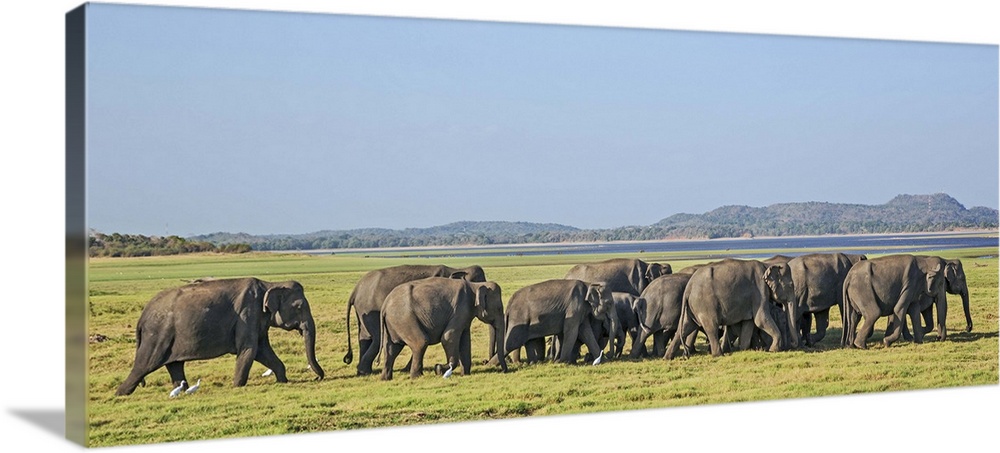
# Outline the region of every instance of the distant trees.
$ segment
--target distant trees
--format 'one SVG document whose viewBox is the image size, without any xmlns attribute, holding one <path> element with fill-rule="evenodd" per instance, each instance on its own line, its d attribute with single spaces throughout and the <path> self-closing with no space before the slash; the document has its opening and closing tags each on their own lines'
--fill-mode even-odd
<svg viewBox="0 0 1000 453">
<path fill-rule="evenodd" d="M 999 213 L 994 209 L 982 207 L 967 209 L 955 199 L 945 194 L 927 195 L 899 195 L 883 205 L 842 204 L 822 202 L 784 203 L 764 207 L 724 206 L 702 214 L 675 214 L 651 225 L 584 230 L 564 225 L 498 221 L 480 222 L 465 221 L 427 228 L 410 228 L 395 230 L 375 228 L 318 232 L 298 235 L 273 235 L 255 236 L 244 233 L 217 233 L 189 238 L 196 243 L 206 242 L 222 247 L 232 244 L 248 244 L 256 250 L 298 250 L 441 246 L 645 240 L 722 238 L 843 234 L 876 234 L 939 231 L 962 229 L 997 229 Z"/>
<path fill-rule="evenodd" d="M 252 250 L 251 245 L 244 243 L 235 243 L 218 246 L 206 241 L 191 241 L 175 235 L 164 237 L 114 233 L 109 235 L 97 232 L 92 232 L 89 238 L 89 257 L 126 257 L 172 255 L 201 252 L 236 253 L 246 253 Z"/>
</svg>

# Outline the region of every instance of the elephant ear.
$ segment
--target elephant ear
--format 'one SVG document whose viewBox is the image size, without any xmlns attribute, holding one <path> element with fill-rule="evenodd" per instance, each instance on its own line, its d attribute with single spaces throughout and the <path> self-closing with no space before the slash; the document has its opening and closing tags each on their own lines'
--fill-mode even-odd
<svg viewBox="0 0 1000 453">
<path fill-rule="evenodd" d="M 266 312 L 276 313 L 280 308 L 284 297 L 285 289 L 278 287 L 271 287 L 265 293 L 263 299 L 263 311 Z"/>
<path fill-rule="evenodd" d="M 480 286 L 475 289 L 475 298 L 474 308 L 476 313 L 478 313 L 481 319 L 488 319 L 490 315 L 489 315 L 487 307 L 487 299 L 490 289 L 485 286 Z"/>
<path fill-rule="evenodd" d="M 636 316 L 638 320 L 639 324 L 645 326 L 644 322 L 646 318 L 647 310 L 647 300 L 643 297 L 638 297 L 633 303 L 632 309 Z"/>
<path fill-rule="evenodd" d="M 773 299 L 777 299 L 777 295 L 779 291 L 778 285 L 781 277 L 781 265 L 770 265 L 765 270 L 763 274 L 763 279 L 770 290 Z"/>
<path fill-rule="evenodd" d="M 588 303 L 590 303 L 592 310 L 596 316 L 601 306 L 602 300 L 604 299 L 605 283 L 601 282 L 602 283 L 591 283 L 588 289 L 586 298 Z"/>
</svg>

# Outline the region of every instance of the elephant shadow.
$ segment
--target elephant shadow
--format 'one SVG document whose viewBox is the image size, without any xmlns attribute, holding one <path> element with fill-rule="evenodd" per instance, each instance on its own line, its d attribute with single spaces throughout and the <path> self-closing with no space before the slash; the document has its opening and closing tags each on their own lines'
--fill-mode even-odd
<svg viewBox="0 0 1000 453">
<path fill-rule="evenodd" d="M 1000 332 L 969 332 L 959 331 L 961 332 L 949 333 L 945 341 L 962 342 L 960 343 L 969 342 L 973 342 L 991 338 L 994 339 L 1000 337 Z"/>
</svg>

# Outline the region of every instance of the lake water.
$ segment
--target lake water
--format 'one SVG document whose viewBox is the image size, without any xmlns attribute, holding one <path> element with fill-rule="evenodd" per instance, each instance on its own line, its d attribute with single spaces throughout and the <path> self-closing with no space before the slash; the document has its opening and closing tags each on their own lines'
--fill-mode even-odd
<svg viewBox="0 0 1000 453">
<path fill-rule="evenodd" d="M 795 250 L 804 249 L 836 250 L 845 253 L 869 254 L 926 252 L 947 249 L 990 247 L 998 249 L 998 237 L 994 234 L 986 237 L 983 232 L 971 233 L 931 233 L 841 236 L 789 237 L 743 239 L 683 240 L 644 242 L 572 243 L 422 248 L 343 250 L 319 250 L 301 251 L 310 254 L 362 254 L 377 253 L 384 257 L 444 257 L 532 256 L 537 255 L 615 253 L 626 254 L 692 251 L 692 257 L 715 257 L 724 256 L 753 259 L 770 257 L 774 253 L 761 251 L 777 249 L 790 256 L 812 253 L 817 250 Z M 714 254 L 694 253 L 704 251 L 722 251 Z"/>
</svg>

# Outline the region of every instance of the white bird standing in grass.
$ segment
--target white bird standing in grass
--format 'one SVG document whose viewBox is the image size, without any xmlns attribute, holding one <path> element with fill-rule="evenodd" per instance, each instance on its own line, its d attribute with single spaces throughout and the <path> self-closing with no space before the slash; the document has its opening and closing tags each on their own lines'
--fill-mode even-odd
<svg viewBox="0 0 1000 453">
<path fill-rule="evenodd" d="M 602 350 L 599 354 L 599 356 L 593 361 L 592 365 L 596 366 L 597 365 L 601 363 L 603 356 L 603 352 Z"/>
<path fill-rule="evenodd" d="M 267 369 L 261 376 L 265 377 L 271 375 L 273 372 L 273 370 L 269 369 Z"/>
<path fill-rule="evenodd" d="M 194 386 L 189 387 L 185 392 L 186 394 L 190 394 L 195 392 L 199 389 L 200 385 L 200 377 L 197 382 Z"/>
<path fill-rule="evenodd" d="M 186 384 L 186 381 L 182 380 L 179 386 L 175 388 L 170 392 L 169 397 L 172 398 L 177 397 L 181 392 Z"/>
<path fill-rule="evenodd" d="M 448 378 L 452 375 L 453 369 L 452 365 L 449 362 L 449 366 L 448 369 L 444 371 L 443 376 L 443 378 Z"/>
</svg>

